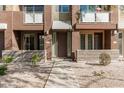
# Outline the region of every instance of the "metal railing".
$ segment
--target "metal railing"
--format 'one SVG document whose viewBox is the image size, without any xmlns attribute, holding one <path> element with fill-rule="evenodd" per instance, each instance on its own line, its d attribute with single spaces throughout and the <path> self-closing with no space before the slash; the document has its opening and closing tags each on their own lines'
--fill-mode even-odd
<svg viewBox="0 0 124 93">
<path fill-rule="evenodd" d="M 109 12 L 89 12 L 85 13 L 81 12 L 81 19 L 80 17 L 81 22 L 110 22 L 110 17 L 111 13 Z"/>
<path fill-rule="evenodd" d="M 24 13 L 24 23 L 43 23 L 43 13 Z"/>
</svg>

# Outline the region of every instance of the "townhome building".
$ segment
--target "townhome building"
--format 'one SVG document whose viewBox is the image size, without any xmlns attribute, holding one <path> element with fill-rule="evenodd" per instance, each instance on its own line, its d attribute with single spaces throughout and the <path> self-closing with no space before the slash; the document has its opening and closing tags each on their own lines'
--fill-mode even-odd
<svg viewBox="0 0 124 93">
<path fill-rule="evenodd" d="M 118 27 L 118 7 L 114 5 L 60 5 L 5 5 L 1 6 L 0 7 L 0 51 L 2 56 L 2 50 L 9 50 L 13 51 L 24 50 L 45 50 L 47 58 L 51 60 L 55 58 L 69 58 L 75 60 L 77 60 L 78 56 L 80 56 L 80 58 L 84 58 L 84 54 L 85 56 L 88 52 L 91 54 L 96 54 L 101 51 L 107 50 L 107 51 L 113 53 L 111 52 L 117 53 L 118 49 L 118 37 L 116 34 Z"/>
</svg>

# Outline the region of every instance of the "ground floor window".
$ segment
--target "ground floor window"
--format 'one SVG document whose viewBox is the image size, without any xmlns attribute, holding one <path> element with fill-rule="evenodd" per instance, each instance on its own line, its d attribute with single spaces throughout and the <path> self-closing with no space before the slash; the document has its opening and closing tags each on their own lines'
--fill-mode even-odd
<svg viewBox="0 0 124 93">
<path fill-rule="evenodd" d="M 44 36 L 42 34 L 38 34 L 38 50 L 44 50 Z"/>
<path fill-rule="evenodd" d="M 24 34 L 23 39 L 24 43 L 23 41 L 23 49 L 26 50 L 34 50 L 35 48 L 35 39 L 34 41 L 35 35 L 33 34 Z"/>
<path fill-rule="evenodd" d="M 80 48 L 84 50 L 88 50 L 97 49 L 103 49 L 103 33 L 101 32 L 102 33 L 98 33 L 86 34 L 81 34 L 80 37 Z"/>
<path fill-rule="evenodd" d="M 85 49 L 85 44 L 86 46 L 85 41 L 85 36 L 87 35 L 84 34 L 82 34 L 80 35 L 81 39 L 80 41 L 81 49 Z"/>
<path fill-rule="evenodd" d="M 23 33 L 22 36 L 22 49 L 25 50 L 44 50 L 44 35 L 43 35 L 40 33 Z"/>
</svg>

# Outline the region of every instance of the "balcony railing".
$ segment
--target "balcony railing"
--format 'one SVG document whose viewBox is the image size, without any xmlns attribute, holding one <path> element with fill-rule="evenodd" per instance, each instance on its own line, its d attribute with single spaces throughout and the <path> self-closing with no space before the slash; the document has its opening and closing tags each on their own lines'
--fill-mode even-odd
<svg viewBox="0 0 124 93">
<path fill-rule="evenodd" d="M 112 13 L 108 12 L 99 12 L 91 13 L 93 12 L 89 13 L 81 13 L 81 22 L 110 22 L 110 14 Z"/>
<path fill-rule="evenodd" d="M 24 23 L 43 23 L 43 13 L 24 13 Z"/>
</svg>

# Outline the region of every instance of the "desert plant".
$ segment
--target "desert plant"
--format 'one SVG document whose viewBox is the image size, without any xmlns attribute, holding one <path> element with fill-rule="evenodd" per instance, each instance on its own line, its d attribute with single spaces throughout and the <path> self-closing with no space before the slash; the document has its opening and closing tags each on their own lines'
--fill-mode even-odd
<svg viewBox="0 0 124 93">
<path fill-rule="evenodd" d="M 3 55 L 2 60 L 6 66 L 13 61 L 14 58 L 11 56 L 4 56 Z"/>
<path fill-rule="evenodd" d="M 105 66 L 111 63 L 111 59 L 110 55 L 106 53 L 102 53 L 101 55 L 100 53 L 99 60 L 100 64 Z"/>
<path fill-rule="evenodd" d="M 7 65 L 12 62 L 14 58 L 11 56 L 3 56 L 2 58 L 2 62 L 5 64 L 0 65 L 0 75 L 5 75 L 7 71 Z"/>
<path fill-rule="evenodd" d="M 1 76 L 6 74 L 7 68 L 8 67 L 4 64 L 2 65 L 0 65 L 0 74 Z"/>
<path fill-rule="evenodd" d="M 32 59 L 32 65 L 37 65 L 37 64 L 40 60 L 41 59 L 40 55 L 36 54 L 33 54 Z"/>
</svg>

